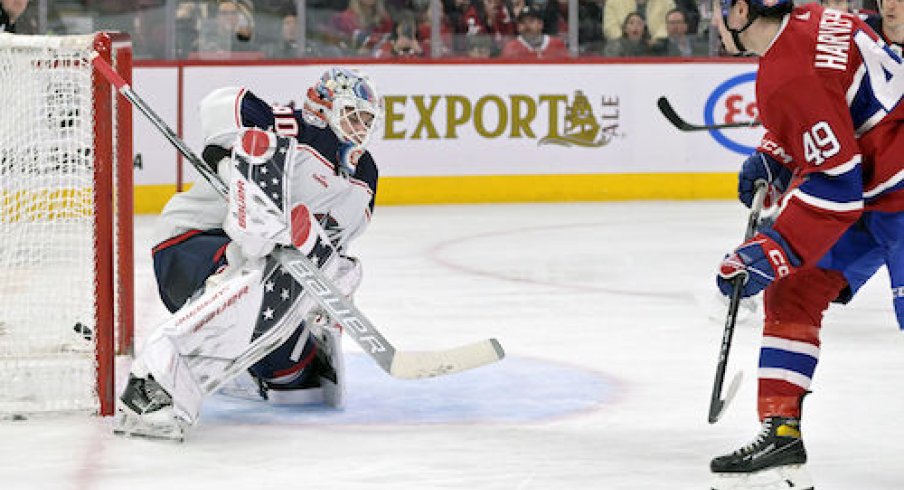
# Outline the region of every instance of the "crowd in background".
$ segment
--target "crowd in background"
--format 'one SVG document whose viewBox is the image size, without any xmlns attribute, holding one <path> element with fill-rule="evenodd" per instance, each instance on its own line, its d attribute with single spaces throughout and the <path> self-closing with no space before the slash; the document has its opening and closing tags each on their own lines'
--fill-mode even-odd
<svg viewBox="0 0 904 490">
<path fill-rule="evenodd" d="M 718 38 L 710 27 L 711 4 L 710 0 L 577 0 L 576 48 L 570 43 L 569 0 L 136 0 L 0 0 L 0 28 L 26 34 L 76 34 L 110 29 L 131 33 L 137 58 L 221 59 L 276 59 L 306 57 L 360 57 L 393 58 L 440 57 L 559 59 L 575 54 L 582 57 L 715 56 L 721 54 Z M 434 5 L 440 7 L 438 15 L 433 12 Z"/>
</svg>

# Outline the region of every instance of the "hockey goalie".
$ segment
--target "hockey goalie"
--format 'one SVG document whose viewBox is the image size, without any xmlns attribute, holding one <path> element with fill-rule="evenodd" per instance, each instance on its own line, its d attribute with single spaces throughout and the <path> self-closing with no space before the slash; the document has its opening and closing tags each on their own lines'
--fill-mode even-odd
<svg viewBox="0 0 904 490">
<path fill-rule="evenodd" d="M 205 144 L 203 160 L 229 184 L 227 203 L 207 182 L 200 181 L 187 192 L 174 196 L 162 213 L 159 240 L 152 253 L 160 298 L 173 315 L 148 336 L 132 367 L 118 406 L 113 430 L 119 434 L 183 440 L 186 430 L 197 423 L 203 398 L 220 389 L 253 386 L 252 395 L 272 403 L 324 403 L 337 407 L 342 405 L 344 377 L 339 330 L 317 306 L 309 293 L 285 271 L 270 254 L 279 247 L 294 247 L 306 255 L 347 297 L 353 294 L 362 276 L 359 262 L 346 254 L 349 243 L 366 229 L 373 208 L 378 176 L 376 165 L 366 148 L 382 117 L 382 102 L 370 80 L 358 71 L 332 67 L 307 92 L 303 110 L 270 106 L 244 88 L 224 88 L 213 91 L 199 105 Z"/>
</svg>

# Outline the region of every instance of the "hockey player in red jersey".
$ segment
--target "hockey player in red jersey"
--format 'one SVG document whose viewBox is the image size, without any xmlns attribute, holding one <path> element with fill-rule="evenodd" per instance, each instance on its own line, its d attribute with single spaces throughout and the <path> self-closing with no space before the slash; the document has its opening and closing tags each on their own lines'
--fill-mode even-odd
<svg viewBox="0 0 904 490">
<path fill-rule="evenodd" d="M 764 291 L 765 321 L 759 362 L 758 409 L 763 428 L 754 441 L 732 453 L 713 459 L 711 469 L 718 476 L 753 478 L 772 473 L 795 483 L 792 488 L 809 488 L 805 475 L 793 474 L 807 459 L 800 431 L 801 406 L 818 362 L 823 313 L 832 301 L 845 302 L 884 264 L 891 277 L 893 303 L 900 326 L 904 325 L 904 235 L 904 109 L 899 102 L 904 96 L 904 68 L 900 58 L 858 16 L 812 4 L 794 8 L 791 0 L 715 0 L 714 11 L 723 13 L 716 21 L 723 44 L 729 52 L 760 55 L 756 94 L 761 120 L 767 131 L 756 153 L 743 163 L 739 181 L 740 198 L 750 206 L 755 181 L 764 180 L 783 194 L 775 222 L 729 253 L 720 265 L 717 281 L 723 294 L 730 295 L 733 279 L 742 276 L 744 297 Z M 722 483 L 715 488 L 743 488 Z"/>
</svg>

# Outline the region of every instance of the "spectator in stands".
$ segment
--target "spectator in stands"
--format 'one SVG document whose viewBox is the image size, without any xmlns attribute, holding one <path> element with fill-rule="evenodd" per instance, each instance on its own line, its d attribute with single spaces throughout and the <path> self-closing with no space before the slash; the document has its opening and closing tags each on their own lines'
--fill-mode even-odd
<svg viewBox="0 0 904 490">
<path fill-rule="evenodd" d="M 518 37 L 508 42 L 502 50 L 502 57 L 513 58 L 532 58 L 547 59 L 564 58 L 568 56 L 568 51 L 564 43 L 560 38 L 548 35 L 543 33 L 543 13 L 532 6 L 526 6 L 518 13 L 517 20 Z"/>
<path fill-rule="evenodd" d="M 464 19 L 466 26 L 465 33 L 469 35 L 474 34 L 489 34 L 498 46 L 502 46 L 516 36 L 517 28 L 513 13 L 509 12 L 503 0 L 472 0 L 471 4 L 465 12 Z"/>
<path fill-rule="evenodd" d="M 866 18 L 866 23 L 888 43 L 891 49 L 901 56 L 904 49 L 904 0 L 882 0 L 880 7 L 880 15 L 871 15 Z"/>
<path fill-rule="evenodd" d="M 244 42 L 249 42 L 254 34 L 254 20 L 253 13 L 254 7 L 249 0 L 220 0 L 218 3 L 216 16 L 218 24 L 220 28 L 220 32 L 229 37 L 234 37 L 237 41 Z"/>
<path fill-rule="evenodd" d="M 176 54 L 177 58 L 186 58 L 190 53 L 198 51 L 199 35 L 199 23 L 204 15 L 201 4 L 196 1 L 182 1 L 176 5 L 175 22 L 175 37 Z"/>
<path fill-rule="evenodd" d="M 676 5 L 674 6 L 683 12 L 688 28 L 687 33 L 694 35 L 698 34 L 699 23 L 701 18 L 701 12 L 698 4 L 698 0 L 674 0 Z"/>
<path fill-rule="evenodd" d="M 708 42 L 696 36 L 688 35 L 688 25 L 684 11 L 678 8 L 674 8 L 667 13 L 666 18 L 668 37 L 659 43 L 658 42 L 660 53 L 666 56 L 688 57 L 695 56 L 704 56 L 709 54 Z"/>
<path fill-rule="evenodd" d="M 296 4 L 294 0 L 254 0 L 255 45 L 270 58 L 280 58 L 293 57 L 297 55 L 297 47 L 298 21 Z"/>
<path fill-rule="evenodd" d="M 448 26 L 453 35 L 453 41 L 451 48 L 453 54 L 462 54 L 466 52 L 467 48 L 466 43 L 468 28 L 465 18 L 465 13 L 470 5 L 470 0 L 442 0 L 444 24 Z"/>
<path fill-rule="evenodd" d="M 262 49 L 268 58 L 290 58 L 304 56 L 299 51 L 298 34 L 299 36 L 297 15 L 285 15 L 281 19 L 278 29 L 281 34 L 281 36 L 270 44 L 265 44 Z M 262 31 L 258 25 L 258 32 Z"/>
<path fill-rule="evenodd" d="M 418 39 L 418 34 L 416 21 L 414 17 L 411 13 L 401 13 L 400 18 L 395 24 L 392 31 L 385 40 L 378 45 L 375 51 L 375 57 L 380 58 L 415 58 L 424 56 L 424 51 Z"/>
<path fill-rule="evenodd" d="M 353 54 L 369 55 L 383 36 L 392 32 L 393 23 L 384 4 L 384 0 L 350 0 L 348 8 L 332 18 L 331 23 L 332 27 L 339 36 L 340 47 Z"/>
<path fill-rule="evenodd" d="M 604 52 L 605 56 L 616 57 L 627 57 L 650 56 L 655 54 L 644 18 L 636 12 L 633 12 L 628 14 L 623 22 L 622 29 L 622 36 L 616 39 L 607 42 Z"/>
<path fill-rule="evenodd" d="M 0 32 L 16 32 L 16 22 L 28 6 L 29 0 L 0 0 Z"/>
<path fill-rule="evenodd" d="M 602 28 L 603 20 L 603 4 L 605 0 L 579 0 L 578 6 L 579 10 L 578 17 L 578 28 L 579 50 L 581 54 L 602 54 L 605 41 Z"/>
<path fill-rule="evenodd" d="M 253 7 L 247 0 L 219 0 L 216 5 L 216 10 L 213 18 L 206 19 L 202 18 L 199 24 L 199 36 L 198 49 L 201 57 L 228 57 L 230 52 L 255 50 L 250 44 L 254 31 Z"/>
<path fill-rule="evenodd" d="M 432 39 L 432 11 L 434 3 L 429 0 L 412 0 L 412 9 L 417 27 L 417 38 L 421 46 L 425 56 L 431 56 L 433 48 Z M 440 38 L 438 48 L 438 56 L 447 56 L 453 52 L 454 40 L 454 30 L 447 18 L 444 11 L 440 11 Z"/>
<path fill-rule="evenodd" d="M 497 54 L 498 48 L 491 37 L 485 34 L 475 34 L 467 36 L 467 55 L 469 58 L 482 59 L 486 59 L 494 56 Z"/>
<path fill-rule="evenodd" d="M 623 36 L 625 22 L 629 14 L 638 14 L 644 22 L 652 39 L 659 40 L 667 37 L 665 14 L 676 6 L 674 0 L 606 0 L 603 19 L 603 30 L 607 41 L 616 40 Z"/>
<path fill-rule="evenodd" d="M 529 4 L 542 13 L 544 22 L 544 33 L 555 36 L 559 36 L 563 38 L 567 37 L 568 27 L 567 22 L 568 0 L 531 0 Z M 519 9 L 513 12 L 519 12 Z"/>
</svg>

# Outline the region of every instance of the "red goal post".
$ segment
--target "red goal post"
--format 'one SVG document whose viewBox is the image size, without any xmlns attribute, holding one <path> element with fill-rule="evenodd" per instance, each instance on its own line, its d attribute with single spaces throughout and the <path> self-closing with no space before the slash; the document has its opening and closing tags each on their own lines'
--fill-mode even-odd
<svg viewBox="0 0 904 490">
<path fill-rule="evenodd" d="M 132 51 L 129 36 L 121 33 L 98 33 L 80 36 L 32 36 L 0 35 L 0 256 L 0 415 L 79 410 L 108 415 L 113 413 L 115 394 L 115 354 L 131 353 L 133 337 L 132 108 L 102 77 L 95 73 L 88 59 L 93 51 L 109 62 L 124 79 L 131 80 Z"/>
</svg>

